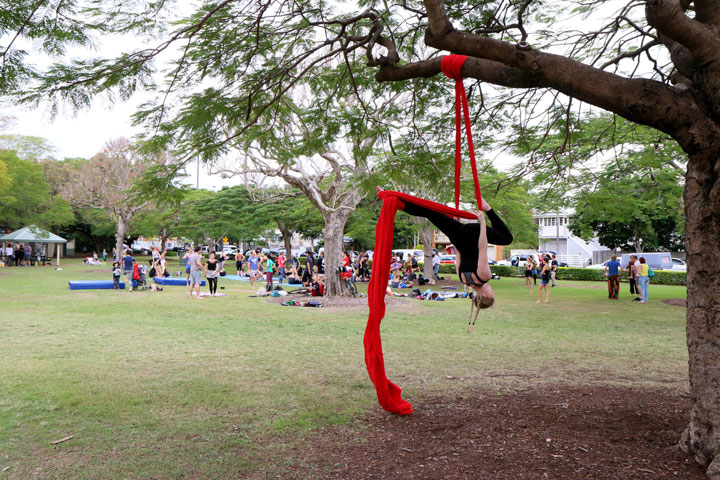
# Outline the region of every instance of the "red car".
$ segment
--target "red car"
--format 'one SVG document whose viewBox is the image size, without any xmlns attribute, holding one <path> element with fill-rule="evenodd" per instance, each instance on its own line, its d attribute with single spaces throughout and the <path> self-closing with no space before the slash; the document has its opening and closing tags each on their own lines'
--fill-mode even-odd
<svg viewBox="0 0 720 480">
<path fill-rule="evenodd" d="M 440 263 L 443 264 L 450 264 L 454 265 L 456 262 L 456 256 L 454 255 L 441 255 L 440 258 Z"/>
</svg>

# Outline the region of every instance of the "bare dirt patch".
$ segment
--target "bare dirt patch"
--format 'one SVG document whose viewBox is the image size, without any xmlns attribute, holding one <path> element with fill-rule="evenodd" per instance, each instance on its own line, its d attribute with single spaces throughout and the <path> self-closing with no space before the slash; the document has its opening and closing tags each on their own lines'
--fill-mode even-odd
<svg viewBox="0 0 720 480">
<path fill-rule="evenodd" d="M 477 394 L 451 398 L 429 397 L 414 400 L 415 413 L 406 417 L 395 416 L 379 409 L 347 426 L 331 426 L 311 434 L 293 454 L 298 456 L 294 471 L 283 473 L 283 478 L 306 478 L 314 474 L 324 479 L 371 479 L 382 478 L 427 479 L 566 479 L 601 480 L 671 479 L 702 480 L 705 472 L 678 449 L 677 442 L 689 415 L 689 398 L 665 391 L 596 387 L 576 388 L 558 387 L 502 395 Z"/>
<path fill-rule="evenodd" d="M 666 299 L 662 300 L 662 302 L 669 305 L 683 307 L 687 307 L 687 300 L 683 298 L 674 298 L 672 299 Z"/>
</svg>

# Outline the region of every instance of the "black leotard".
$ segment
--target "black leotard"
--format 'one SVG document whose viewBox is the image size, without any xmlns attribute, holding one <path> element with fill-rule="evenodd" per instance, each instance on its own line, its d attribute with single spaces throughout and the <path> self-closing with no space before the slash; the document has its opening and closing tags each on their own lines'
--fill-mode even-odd
<svg viewBox="0 0 720 480">
<path fill-rule="evenodd" d="M 479 256 L 478 245 L 480 233 L 480 224 L 475 222 L 469 223 L 462 223 L 448 216 L 403 200 L 405 204 L 404 211 L 410 215 L 424 217 L 430 221 L 448 237 L 460 254 L 460 263 L 459 270 L 462 283 L 481 285 L 487 282 L 479 283 L 473 279 L 473 275 L 464 275 L 469 272 L 477 276 L 478 256 Z M 492 209 L 486 212 L 492 226 L 486 226 L 487 239 L 489 244 L 500 245 L 509 245 L 513 240 L 513 236 L 505 224 Z"/>
</svg>

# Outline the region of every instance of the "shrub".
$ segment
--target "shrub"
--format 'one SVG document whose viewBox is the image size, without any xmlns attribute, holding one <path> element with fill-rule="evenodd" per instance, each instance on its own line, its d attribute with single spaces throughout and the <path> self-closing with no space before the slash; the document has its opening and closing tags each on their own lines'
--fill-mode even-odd
<svg viewBox="0 0 720 480">
<path fill-rule="evenodd" d="M 586 281 L 604 281 L 607 279 L 603 276 L 604 270 L 600 269 L 579 268 L 567 267 L 558 267 L 556 274 L 556 280 L 563 280 Z M 655 270 L 655 275 L 651 280 L 651 284 L 662 285 L 686 285 L 686 273 L 673 271 L 659 271 Z M 520 277 L 524 276 L 524 272 L 522 268 L 513 266 L 497 265 L 491 265 L 490 268 L 492 272 L 502 277 Z M 452 264 L 440 264 L 439 274 L 443 275 L 451 275 L 456 273 L 456 267 Z M 622 283 L 629 281 L 626 274 L 621 279 Z M 419 267 L 422 272 L 423 263 L 419 263 Z M 370 269 L 372 266 L 370 260 Z"/>
<path fill-rule="evenodd" d="M 519 268 L 514 266 L 498 265 L 491 265 L 490 268 L 493 273 L 502 277 L 513 277 L 522 276 L 524 273 Z"/>
</svg>

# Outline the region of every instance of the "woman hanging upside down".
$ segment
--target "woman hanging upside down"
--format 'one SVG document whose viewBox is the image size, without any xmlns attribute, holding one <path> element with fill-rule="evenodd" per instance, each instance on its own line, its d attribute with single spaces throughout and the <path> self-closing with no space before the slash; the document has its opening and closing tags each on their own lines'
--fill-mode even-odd
<svg viewBox="0 0 720 480">
<path fill-rule="evenodd" d="M 456 268 L 461 282 L 472 287 L 475 293 L 473 304 L 479 309 L 488 308 L 494 304 L 494 293 L 488 282 L 491 280 L 492 274 L 488 264 L 487 251 L 488 242 L 497 245 L 509 245 L 513 240 L 513 236 L 507 227 L 497 214 L 486 201 L 482 199 L 482 209 L 485 214 L 479 212 L 479 223 L 462 223 L 444 214 L 427 209 L 403 199 L 404 207 L 401 209 L 410 215 L 426 218 L 448 237 L 456 249 Z M 491 222 L 491 227 L 486 226 L 485 213 Z M 378 186 L 375 191 L 378 193 L 383 190 Z"/>
</svg>

